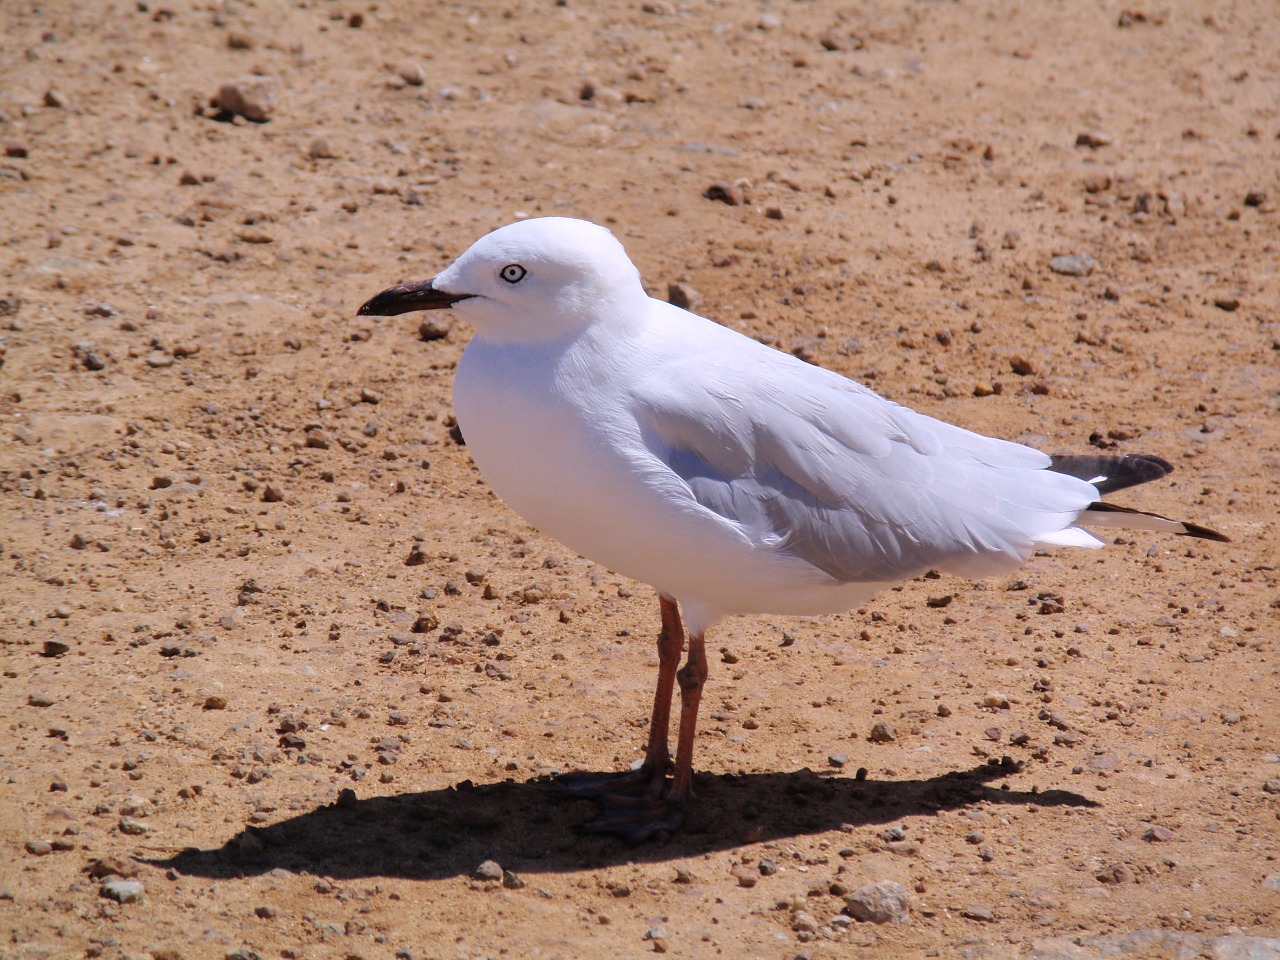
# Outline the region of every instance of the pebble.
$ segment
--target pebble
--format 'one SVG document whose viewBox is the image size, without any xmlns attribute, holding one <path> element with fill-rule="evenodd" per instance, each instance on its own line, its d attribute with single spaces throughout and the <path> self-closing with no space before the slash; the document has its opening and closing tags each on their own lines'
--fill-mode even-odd
<svg viewBox="0 0 1280 960">
<path fill-rule="evenodd" d="M 1016 355 L 1010 359 L 1010 367 L 1013 372 L 1020 376 L 1026 376 L 1036 373 L 1036 369 L 1033 362 L 1019 355 Z"/>
<path fill-rule="evenodd" d="M 139 836 L 146 834 L 150 829 L 144 822 L 128 816 L 122 816 L 119 822 L 119 830 L 123 833 L 128 835 Z"/>
<path fill-rule="evenodd" d="M 1063 275 L 1077 277 L 1082 277 L 1090 275 L 1096 267 L 1096 260 L 1090 255 L 1086 253 L 1063 255 L 1052 258 L 1049 263 L 1050 271 Z"/>
<path fill-rule="evenodd" d="M 818 928 L 819 924 L 813 916 L 805 911 L 801 910 L 797 910 L 792 916 L 791 921 L 791 930 L 798 932 L 814 933 Z"/>
<path fill-rule="evenodd" d="M 318 138 L 313 140 L 308 149 L 308 156 L 312 159 L 336 159 L 338 155 L 332 146 L 329 140 L 325 138 Z"/>
<path fill-rule="evenodd" d="M 1134 882 L 1135 877 L 1131 869 L 1123 863 L 1116 862 L 1107 866 L 1097 875 L 1097 879 L 1104 884 L 1115 885 Z"/>
<path fill-rule="evenodd" d="M 481 880 L 501 881 L 504 877 L 504 872 L 502 868 L 496 861 L 490 860 L 486 860 L 477 866 L 473 873 L 473 878 Z"/>
<path fill-rule="evenodd" d="M 112 877 L 129 878 L 134 877 L 138 871 L 137 865 L 131 860 L 112 855 L 93 860 L 88 867 L 89 876 L 100 880 Z"/>
<path fill-rule="evenodd" d="M 28 853 L 34 856 L 42 856 L 50 854 L 53 849 L 52 845 L 49 841 L 41 839 L 32 839 L 25 842 L 25 848 Z"/>
<path fill-rule="evenodd" d="M 725 181 L 715 181 L 704 190 L 704 197 L 710 200 L 722 202 L 731 206 L 740 206 L 746 201 L 743 192 L 738 186 Z"/>
<path fill-rule="evenodd" d="M 832 27 L 823 32 L 819 38 L 819 42 L 823 49 L 829 52 L 842 51 L 850 51 L 862 49 L 864 45 L 863 39 L 855 34 L 845 32 Z"/>
<path fill-rule="evenodd" d="M 275 109 L 277 98 L 277 84 L 271 77 L 247 75 L 225 82 L 210 102 L 213 107 L 226 113 L 237 115 L 256 123 L 268 122 Z"/>
<path fill-rule="evenodd" d="M 696 311 L 701 300 L 699 292 L 687 284 L 679 282 L 673 282 L 668 285 L 668 302 L 682 309 Z"/>
<path fill-rule="evenodd" d="M 754 872 L 745 864 L 739 863 L 732 867 L 730 873 L 737 881 L 740 886 L 746 888 L 754 887 L 758 882 L 758 875 Z"/>
<path fill-rule="evenodd" d="M 989 908 L 984 906 L 971 904 L 961 910 L 961 915 L 969 919 L 984 922 L 991 922 L 995 919 L 993 911 Z"/>
<path fill-rule="evenodd" d="M 123 904 L 143 902 L 145 892 L 145 887 L 140 881 L 114 878 L 105 881 L 100 888 L 100 896 L 117 901 Z"/>
<path fill-rule="evenodd" d="M 35 707 L 50 707 L 55 702 L 51 696 L 42 692 L 28 694 L 28 704 Z"/>
<path fill-rule="evenodd" d="M 1162 825 L 1152 825 L 1143 833 L 1143 839 L 1148 842 L 1166 842 L 1174 838 L 1174 832 L 1170 829 Z"/>
<path fill-rule="evenodd" d="M 1144 928 L 1132 931 L 1093 936 L 1062 938 L 1032 942 L 1030 955 L 1043 960 L 1099 960 L 1103 958 L 1136 957 L 1213 957 L 1217 960 L 1258 960 L 1280 956 L 1280 939 L 1233 934 L 1210 936 L 1156 928 Z"/>
<path fill-rule="evenodd" d="M 765 857 L 760 859 L 758 866 L 758 870 L 762 876 L 771 876 L 777 873 L 778 869 L 777 863 L 773 858 Z"/>
<path fill-rule="evenodd" d="M 1108 134 L 1097 131 L 1086 131 L 1078 134 L 1075 142 L 1077 146 L 1083 146 L 1092 149 L 1097 149 L 1109 145 L 1113 142 L 1112 137 Z"/>
<path fill-rule="evenodd" d="M 843 768 L 848 762 L 848 755 L 843 753 L 833 753 L 828 755 L 827 761 L 830 766 L 837 768 Z"/>
<path fill-rule="evenodd" d="M 897 736 L 896 731 L 892 724 L 882 721 L 876 723 L 871 730 L 868 738 L 871 742 L 884 743 L 895 741 Z"/>
<path fill-rule="evenodd" d="M 202 709 L 207 710 L 222 710 L 226 708 L 228 701 L 224 696 L 218 695 L 211 695 L 205 699 Z"/>
<path fill-rule="evenodd" d="M 401 65 L 397 70 L 397 74 L 407 85 L 414 86 L 421 86 L 425 84 L 427 77 L 426 71 L 420 63 L 415 62 Z"/>
<path fill-rule="evenodd" d="M 522 889 L 526 886 L 526 882 L 514 872 L 505 869 L 502 873 L 502 884 L 504 888 L 514 890 Z"/>
<path fill-rule="evenodd" d="M 847 912 L 856 919 L 863 922 L 884 923 L 906 923 L 909 916 L 909 899 L 907 891 L 901 884 L 893 881 L 882 881 L 861 887 L 846 896 L 845 899 Z"/>
<path fill-rule="evenodd" d="M 131 795 L 122 802 L 118 811 L 121 815 L 145 818 L 155 812 L 155 805 L 147 798 L 135 795 Z"/>
<path fill-rule="evenodd" d="M 425 342 L 429 342 L 446 338 L 450 331 L 450 326 L 444 321 L 433 317 L 429 317 L 422 320 L 419 326 L 418 333 L 420 339 Z"/>
</svg>

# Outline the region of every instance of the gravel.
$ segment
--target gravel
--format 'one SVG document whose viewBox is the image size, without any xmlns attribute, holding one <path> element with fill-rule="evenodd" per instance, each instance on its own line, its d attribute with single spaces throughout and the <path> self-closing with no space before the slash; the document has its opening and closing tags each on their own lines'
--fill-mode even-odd
<svg viewBox="0 0 1280 960">
<path fill-rule="evenodd" d="M 472 874 L 475 879 L 490 881 L 501 881 L 505 878 L 503 869 L 496 861 L 490 860 L 485 860 L 476 867 Z"/>
<path fill-rule="evenodd" d="M 267 123 L 275 111 L 278 96 L 276 80 L 265 76 L 247 75 L 225 82 L 211 100 L 211 106 L 224 113 L 242 117 L 256 123 Z"/>
<path fill-rule="evenodd" d="M 891 742 L 897 739 L 897 732 L 893 725 L 887 722 L 881 721 L 873 725 L 868 738 L 871 742 L 878 743 L 886 743 Z"/>
<path fill-rule="evenodd" d="M 909 896 L 905 887 L 894 881 L 886 880 L 860 887 L 845 897 L 847 912 L 857 920 L 879 924 L 888 923 L 906 923 L 909 918 Z"/>
<path fill-rule="evenodd" d="M 1078 254 L 1062 255 L 1052 258 L 1049 263 L 1050 270 L 1057 274 L 1075 277 L 1085 277 L 1091 274 L 1097 266 L 1095 259 L 1087 253 L 1076 253 Z"/>
<path fill-rule="evenodd" d="M 105 898 L 114 900 L 123 904 L 132 903 L 139 903 L 144 900 L 145 888 L 142 882 L 115 877 L 104 881 L 100 888 L 100 895 Z"/>
</svg>

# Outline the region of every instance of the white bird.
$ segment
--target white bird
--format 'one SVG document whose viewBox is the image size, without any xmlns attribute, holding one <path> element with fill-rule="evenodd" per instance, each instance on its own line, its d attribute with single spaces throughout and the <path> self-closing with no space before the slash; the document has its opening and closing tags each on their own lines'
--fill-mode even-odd
<svg viewBox="0 0 1280 960">
<path fill-rule="evenodd" d="M 582 220 L 540 217 L 505 226 L 480 239 L 438 276 L 385 289 L 359 308 L 363 316 L 448 308 L 475 328 L 455 375 L 456 418 L 473 459 L 492 488 L 534 526 L 599 564 L 656 587 L 660 601 L 659 673 L 644 764 L 631 774 L 567 777 L 568 790 L 601 799 L 602 815 L 582 828 L 636 841 L 683 824 L 691 802 L 694 731 L 707 668 L 703 636 L 714 623 L 730 614 L 830 614 L 860 605 L 884 587 L 931 570 L 979 578 L 1013 570 L 1041 546 L 1099 547 L 1104 544 L 1081 526 L 1128 526 L 1216 540 L 1227 538 L 1209 529 L 1099 502 L 1100 494 L 1164 476 L 1173 468 L 1156 456 L 1051 457 L 1029 447 L 969 432 L 888 401 L 856 382 L 772 349 L 728 328 L 646 295 L 638 271 L 609 230 Z M 667 791 L 669 712 L 676 679 L 682 692 L 675 770 Z M 689 656 L 677 673 L 687 631 Z"/>
</svg>

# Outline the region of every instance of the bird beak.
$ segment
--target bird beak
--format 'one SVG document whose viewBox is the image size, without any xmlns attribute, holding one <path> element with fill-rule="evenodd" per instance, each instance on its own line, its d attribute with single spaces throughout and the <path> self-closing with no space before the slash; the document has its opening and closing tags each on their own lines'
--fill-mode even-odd
<svg viewBox="0 0 1280 960">
<path fill-rule="evenodd" d="M 472 295 L 448 293 L 433 287 L 434 279 L 399 284 L 383 290 L 364 303 L 358 310 L 358 316 L 394 316 L 410 312 L 450 308 L 457 301 L 467 299 Z"/>
</svg>

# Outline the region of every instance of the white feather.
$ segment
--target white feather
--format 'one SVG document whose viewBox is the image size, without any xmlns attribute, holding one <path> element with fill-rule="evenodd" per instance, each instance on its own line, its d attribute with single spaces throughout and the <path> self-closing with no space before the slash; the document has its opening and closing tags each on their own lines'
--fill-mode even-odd
<svg viewBox="0 0 1280 960">
<path fill-rule="evenodd" d="M 469 297 L 452 308 L 477 329 L 456 374 L 457 417 L 473 458 L 496 492 L 533 524 L 570 547 L 681 602 L 691 629 L 700 631 L 724 615 L 748 613 L 816 614 L 848 609 L 886 585 L 934 569 L 974 577 L 1010 571 L 1041 545 L 1096 547 L 1102 543 L 1075 523 L 1099 494 L 1089 482 L 1048 470 L 1050 459 L 1038 450 L 965 431 L 885 400 L 857 383 L 779 352 L 717 324 L 646 296 L 622 246 L 599 226 L 555 218 L 517 223 L 481 239 L 433 283 L 440 290 Z M 524 266 L 527 276 L 516 285 L 499 280 L 503 266 Z"/>
</svg>

